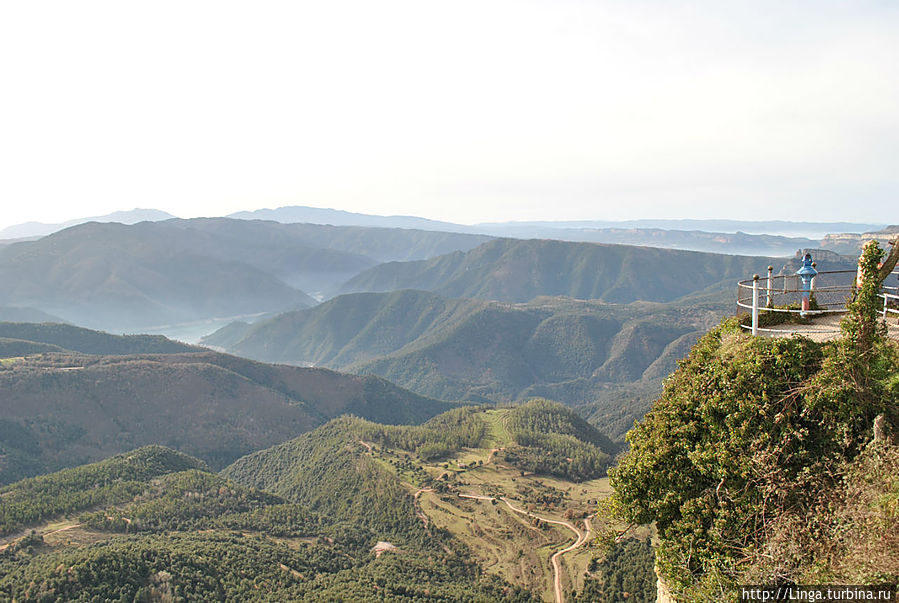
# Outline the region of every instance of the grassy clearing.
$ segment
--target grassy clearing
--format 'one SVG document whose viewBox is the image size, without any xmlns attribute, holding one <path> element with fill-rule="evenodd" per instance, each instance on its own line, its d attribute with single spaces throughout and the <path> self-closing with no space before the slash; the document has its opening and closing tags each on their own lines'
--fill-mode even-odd
<svg viewBox="0 0 899 603">
<path fill-rule="evenodd" d="M 483 416 L 488 425 L 488 430 L 483 445 L 486 449 L 499 448 L 515 444 L 505 426 L 505 420 L 509 413 L 509 409 L 493 409 L 485 412 Z"/>
</svg>

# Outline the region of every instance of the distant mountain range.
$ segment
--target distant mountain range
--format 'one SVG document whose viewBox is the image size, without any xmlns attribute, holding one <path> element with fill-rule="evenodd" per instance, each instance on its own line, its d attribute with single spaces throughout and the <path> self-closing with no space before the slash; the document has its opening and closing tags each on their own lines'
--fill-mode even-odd
<svg viewBox="0 0 899 603">
<path fill-rule="evenodd" d="M 36 222 L 31 222 L 10 226 L 0 230 L 0 239 L 14 239 L 38 237 L 45 236 L 72 226 L 88 222 L 112 222 L 126 224 L 133 224 L 144 221 L 160 221 L 176 217 L 164 211 L 153 209 L 134 209 L 129 211 L 119 211 L 100 216 L 88 217 L 75 219 L 60 223 L 51 224 Z"/>
<path fill-rule="evenodd" d="M 231 214 L 227 217 L 243 219 L 266 219 L 285 223 L 302 222 L 324 224 L 429 229 L 449 231 L 474 232 L 503 236 L 522 236 L 530 238 L 541 229 L 566 229 L 577 230 L 622 229 L 701 231 L 712 233 L 730 233 L 775 234 L 790 237 L 802 237 L 819 238 L 828 233 L 841 232 L 864 232 L 882 228 L 884 224 L 837 222 L 802 222 L 775 220 L 767 221 L 676 219 L 540 221 L 489 222 L 465 225 L 410 216 L 383 216 L 304 206 L 287 206 L 274 209 L 262 209 Z"/>
<path fill-rule="evenodd" d="M 226 217 L 244 220 L 267 220 L 286 224 L 303 223 L 325 225 L 411 229 L 519 238 L 542 238 L 575 241 L 636 245 L 731 254 L 774 256 L 790 255 L 800 248 L 821 247 L 844 253 L 856 253 L 859 241 L 849 241 L 842 233 L 866 233 L 883 229 L 883 224 L 836 222 L 744 221 L 735 220 L 655 219 L 616 221 L 607 220 L 494 222 L 466 225 L 411 216 L 383 216 L 304 206 L 286 206 L 281 208 L 236 212 Z M 7 239 L 21 239 L 47 235 L 70 226 L 90 221 L 131 223 L 164 220 L 175 217 L 161 210 L 134 210 L 56 224 L 29 223 L 8 227 L 0 232 L 0 246 Z"/>
<path fill-rule="evenodd" d="M 444 399 L 499 403 L 541 396 L 576 406 L 613 437 L 621 437 L 657 393 L 664 378 L 702 332 L 734 309 L 733 283 L 773 264 L 776 272 L 795 273 L 797 258 L 761 258 L 612 245 L 536 240 L 495 239 L 467 252 L 456 252 L 425 261 L 384 263 L 352 279 L 345 287 L 372 290 L 339 296 L 311 308 L 286 313 L 254 323 L 235 322 L 204 338 L 202 343 L 260 361 L 322 366 L 383 377 L 420 394 Z M 829 251 L 815 253 L 821 270 L 851 268 L 854 264 Z"/>
<path fill-rule="evenodd" d="M 271 221 L 210 218 L 186 220 L 174 219 L 130 225 L 92 222 L 75 226 L 40 239 L 0 247 L 0 306 L 31 308 L 77 324 L 116 331 L 160 330 L 188 323 L 243 316 L 252 317 L 311 306 L 338 293 L 408 289 L 431 290 L 448 298 L 475 298 L 524 303 L 541 294 L 624 303 L 637 300 L 668 302 L 706 288 L 724 287 L 761 269 L 768 263 L 783 264 L 778 258 L 711 254 L 641 247 L 542 240 L 498 239 L 485 235 L 408 229 L 280 223 Z"/>
<path fill-rule="evenodd" d="M 269 220 L 284 223 L 298 223 L 325 224 L 339 226 L 356 226 L 412 229 L 475 233 L 475 229 L 462 225 L 412 216 L 384 216 L 356 213 L 333 209 L 302 206 L 288 206 L 275 209 L 260 209 L 252 211 L 245 211 L 229 214 L 228 218 L 248 220 Z"/>
<path fill-rule="evenodd" d="M 529 228 L 600 229 L 630 229 L 700 231 L 711 233 L 746 233 L 759 235 L 770 234 L 792 237 L 822 238 L 826 233 L 843 232 L 863 232 L 882 228 L 884 224 L 837 222 L 805 222 L 774 220 L 766 221 L 678 219 L 641 219 L 618 221 L 590 220 L 570 221 L 547 221 L 482 223 L 474 226 L 485 231 L 509 229 L 523 230 Z"/>
<path fill-rule="evenodd" d="M 219 218 L 140 223 L 133 225 L 94 222 L 75 226 L 35 241 L 17 243 L 0 248 L 0 305 L 36 308 L 89 327 L 125 331 L 212 318 L 262 314 L 317 304 L 304 290 L 324 296 L 352 276 L 383 261 L 425 258 L 459 249 L 470 249 L 490 238 L 486 236 L 410 230 L 292 224 Z"/>
<path fill-rule="evenodd" d="M 286 223 L 301 222 L 342 225 L 376 226 L 484 234 L 500 237 L 553 239 L 571 241 L 624 244 L 720 253 L 767 256 L 792 255 L 797 249 L 823 247 L 830 248 L 827 241 L 821 242 L 827 234 L 851 232 L 860 233 L 876 230 L 884 225 L 841 222 L 742 221 L 734 220 L 697 220 L 693 219 L 608 221 L 600 220 L 509 222 L 480 223 L 472 225 L 463 225 L 409 216 L 380 216 L 304 206 L 289 206 L 232 214 L 228 217 L 244 219 L 265 219 Z M 841 244 L 836 250 L 847 253 L 856 251 Z"/>
</svg>

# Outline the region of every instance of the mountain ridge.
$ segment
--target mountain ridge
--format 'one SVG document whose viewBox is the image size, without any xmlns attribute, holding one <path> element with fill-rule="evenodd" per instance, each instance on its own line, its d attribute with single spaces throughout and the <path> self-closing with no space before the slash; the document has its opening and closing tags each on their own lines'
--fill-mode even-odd
<svg viewBox="0 0 899 603">
<path fill-rule="evenodd" d="M 74 219 L 59 223 L 50 224 L 33 221 L 6 227 L 0 230 L 0 239 L 15 239 L 45 236 L 72 226 L 89 222 L 114 222 L 126 224 L 132 224 L 145 221 L 160 221 L 175 218 L 172 214 L 160 210 L 135 208 L 127 211 L 118 211 L 103 215 Z"/>
<path fill-rule="evenodd" d="M 93 460 L 146 444 L 162 444 L 199 457 L 214 466 L 223 466 L 240 456 L 298 435 L 342 414 L 351 413 L 381 421 L 416 424 L 454 405 L 414 394 L 377 377 L 347 375 L 329 370 L 270 365 L 174 343 L 171 353 L 132 354 L 135 343 L 150 342 L 150 349 L 160 350 L 158 338 L 101 336 L 91 343 L 94 352 L 107 341 L 107 351 L 123 355 L 92 355 L 39 347 L 23 351 L 28 355 L 3 359 L 0 368 L 0 483 Z"/>
<path fill-rule="evenodd" d="M 619 245 L 541 240 L 496 239 L 467 252 L 457 252 L 422 261 L 384 263 L 353 277 L 341 289 L 342 293 L 404 289 L 432 290 L 447 297 L 471 297 L 510 302 L 527 302 L 539 295 L 562 296 L 622 303 L 640 300 L 662 302 L 672 301 L 712 286 L 727 286 L 756 272 L 763 272 L 766 265 L 783 263 L 783 259 L 751 256 L 737 256 Z"/>
</svg>

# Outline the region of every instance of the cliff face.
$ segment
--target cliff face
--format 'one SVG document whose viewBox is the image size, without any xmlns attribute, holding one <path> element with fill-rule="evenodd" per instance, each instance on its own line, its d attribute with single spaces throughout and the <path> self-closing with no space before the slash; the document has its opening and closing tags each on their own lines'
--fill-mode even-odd
<svg viewBox="0 0 899 603">
<path fill-rule="evenodd" d="M 862 233 L 835 233 L 826 235 L 821 241 L 821 246 L 844 254 L 849 254 L 858 253 L 861 249 L 863 244 L 871 239 L 876 240 L 883 245 L 887 244 L 890 238 L 899 232 L 899 225 L 891 225 L 881 230 Z"/>
</svg>

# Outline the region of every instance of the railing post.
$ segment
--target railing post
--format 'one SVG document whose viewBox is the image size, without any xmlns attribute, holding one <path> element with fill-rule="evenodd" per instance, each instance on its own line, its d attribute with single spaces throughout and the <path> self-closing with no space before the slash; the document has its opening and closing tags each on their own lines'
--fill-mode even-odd
<svg viewBox="0 0 899 603">
<path fill-rule="evenodd" d="M 752 314 L 752 336 L 758 336 L 759 309 L 759 275 L 755 274 L 753 278 Z"/>
<path fill-rule="evenodd" d="M 887 293 L 885 292 L 883 293 L 884 301 L 883 316 L 883 320 L 886 321 L 887 319 L 889 298 Z"/>
<path fill-rule="evenodd" d="M 767 272 L 767 278 L 766 287 L 767 291 L 766 298 L 766 307 L 770 308 L 773 307 L 772 293 L 773 287 L 773 266 L 769 265 Z"/>
</svg>

